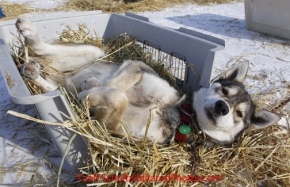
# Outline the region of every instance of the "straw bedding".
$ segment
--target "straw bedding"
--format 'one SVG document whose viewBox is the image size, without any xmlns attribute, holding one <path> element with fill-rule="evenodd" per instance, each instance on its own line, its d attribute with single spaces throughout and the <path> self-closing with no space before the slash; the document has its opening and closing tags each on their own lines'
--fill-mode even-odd
<svg viewBox="0 0 290 187">
<path fill-rule="evenodd" d="M 143 140 L 139 141 L 134 140 L 129 134 L 123 137 L 110 132 L 97 122 L 91 119 L 87 108 L 81 106 L 79 102 L 62 88 L 63 92 L 77 116 L 77 121 L 69 121 L 63 124 L 70 128 L 74 127 L 78 132 L 90 140 L 90 144 L 89 149 L 91 157 L 88 161 L 88 166 L 79 169 L 84 175 L 83 180 L 87 175 L 100 174 L 99 180 L 94 181 L 92 185 L 116 186 L 149 186 L 153 185 L 158 186 L 237 186 L 238 183 L 242 186 L 290 186 L 290 164 L 289 160 L 290 156 L 290 145 L 289 132 L 286 127 L 275 125 L 263 130 L 249 130 L 245 132 L 239 140 L 229 147 L 219 146 L 211 148 L 183 143 L 175 143 L 171 145 L 160 145 Z M 64 42 L 78 42 L 87 43 L 101 47 L 109 54 L 108 60 L 119 62 L 129 57 L 133 59 L 140 59 L 152 66 L 158 73 L 172 84 L 176 84 L 172 77 L 166 70 L 163 65 L 154 60 L 149 53 L 144 52 L 142 47 L 135 44 L 135 39 L 125 35 L 119 37 L 105 42 L 101 39 L 92 37 L 84 25 L 80 25 L 78 30 L 65 30 L 60 38 Z M 289 111 L 289 87 L 282 90 L 285 94 L 281 99 L 269 104 L 265 101 L 273 100 L 276 90 L 263 94 L 255 94 L 251 96 L 258 106 L 275 111 L 286 118 Z M 195 182 L 196 178 L 186 182 L 181 178 L 167 182 L 158 177 L 156 182 L 140 178 L 126 181 L 119 177 L 120 181 L 116 182 L 116 178 L 112 181 L 106 180 L 105 176 L 171 176 L 174 174 L 180 176 L 197 176 L 204 177 L 219 176 L 223 179 L 213 182 Z M 19 42 L 12 44 L 12 54 L 17 65 L 24 63 L 20 57 L 24 52 L 21 48 L 23 44 Z M 28 80 L 28 86 L 34 94 L 42 93 Z M 197 131 L 196 136 L 201 137 Z"/>
<path fill-rule="evenodd" d="M 6 20 L 16 18 L 23 14 L 35 12 L 40 12 L 63 11 L 68 11 L 75 10 L 82 11 L 97 10 L 101 10 L 105 12 L 123 13 L 127 11 L 132 12 L 148 11 L 152 11 L 161 10 L 167 7 L 185 3 L 207 4 L 222 3 L 228 3 L 241 1 L 243 0 L 144 0 L 133 3 L 125 3 L 121 0 L 71 0 L 67 5 L 55 8 L 50 10 L 46 9 L 39 9 L 31 7 L 25 4 L 19 3 L 9 3 L 4 1 L 0 3 L 3 10 L 7 17 L 1 18 L 1 20 Z"/>
<path fill-rule="evenodd" d="M 164 8 L 180 4 L 187 3 L 206 4 L 223 3 L 227 3 L 241 1 L 239 0 L 141 0 L 134 3 L 125 3 L 121 0 L 72 0 L 66 7 L 60 8 L 60 10 L 67 9 L 86 10 L 84 11 L 91 10 L 102 10 L 108 12 L 123 12 L 128 11 L 132 12 L 149 11 L 154 11 L 164 9 Z"/>
<path fill-rule="evenodd" d="M 18 17 L 18 16 L 26 13 L 33 12 L 34 10 L 34 9 L 24 4 L 16 4 L 1 2 L 1 7 L 6 16 L 7 17 L 1 18 L 1 21 L 4 20 L 12 19 Z"/>
</svg>

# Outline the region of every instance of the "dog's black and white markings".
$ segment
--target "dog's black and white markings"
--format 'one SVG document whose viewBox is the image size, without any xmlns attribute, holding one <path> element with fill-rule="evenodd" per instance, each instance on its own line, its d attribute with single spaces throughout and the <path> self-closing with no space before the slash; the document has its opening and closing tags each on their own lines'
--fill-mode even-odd
<svg viewBox="0 0 290 187">
<path fill-rule="evenodd" d="M 176 129 L 178 125 L 180 116 L 179 106 L 185 97 L 180 96 L 177 90 L 172 87 L 164 80 L 160 78 L 152 68 L 140 61 L 124 61 L 121 65 L 114 63 L 109 63 L 97 60 L 106 54 L 97 47 L 89 45 L 52 45 L 44 43 L 38 38 L 37 29 L 32 23 L 25 19 L 19 18 L 16 23 L 16 27 L 25 39 L 25 43 L 28 47 L 32 61 L 23 65 L 21 69 L 22 75 L 33 80 L 39 86 L 46 91 L 51 91 L 57 89 L 58 85 L 65 87 L 68 91 L 73 93 L 76 89 L 79 98 L 84 104 L 87 99 L 90 106 L 90 110 L 95 119 L 106 125 L 110 129 L 121 133 L 125 133 L 120 126 L 121 121 L 132 136 L 143 139 L 146 131 L 148 119 L 149 117 L 151 122 L 147 134 L 147 139 L 162 143 L 167 143 L 173 141 Z M 249 66 L 248 62 L 243 62 L 220 75 L 219 79 L 213 83 L 209 88 L 202 88 L 193 95 L 193 108 L 196 113 L 199 126 L 202 131 L 215 141 L 224 144 L 233 142 L 236 138 L 241 133 L 252 124 L 256 127 L 261 128 L 266 127 L 275 123 L 281 118 L 278 115 L 258 108 L 252 102 L 242 83 L 246 75 Z M 44 80 L 40 75 L 40 64 L 48 74 Z M 75 72 L 80 67 L 79 71 Z"/>
<path fill-rule="evenodd" d="M 209 88 L 202 88 L 198 91 L 194 93 L 193 107 L 196 113 L 198 123 L 201 130 L 212 139 L 220 144 L 227 144 L 232 142 L 246 129 L 251 125 L 257 128 L 265 128 L 277 122 L 280 118 L 277 114 L 264 110 L 259 109 L 252 101 L 250 96 L 244 88 L 243 81 L 248 71 L 249 63 L 246 61 L 240 63 L 236 66 L 221 74 L 218 79 L 211 84 Z"/>
</svg>

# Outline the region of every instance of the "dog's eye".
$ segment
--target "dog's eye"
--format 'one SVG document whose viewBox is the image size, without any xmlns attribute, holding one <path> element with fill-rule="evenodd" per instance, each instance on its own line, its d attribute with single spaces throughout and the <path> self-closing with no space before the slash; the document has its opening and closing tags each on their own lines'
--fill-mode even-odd
<svg viewBox="0 0 290 187">
<path fill-rule="evenodd" d="M 236 111 L 236 115 L 241 118 L 243 117 L 241 116 L 243 116 L 241 111 Z"/>
<path fill-rule="evenodd" d="M 221 90 L 224 95 L 228 95 L 228 91 L 224 88 L 221 89 L 223 90 Z"/>
</svg>

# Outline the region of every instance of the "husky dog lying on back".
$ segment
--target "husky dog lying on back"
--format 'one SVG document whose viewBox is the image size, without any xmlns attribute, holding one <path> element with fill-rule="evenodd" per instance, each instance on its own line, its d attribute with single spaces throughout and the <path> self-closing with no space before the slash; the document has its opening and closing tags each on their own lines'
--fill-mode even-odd
<svg viewBox="0 0 290 187">
<path fill-rule="evenodd" d="M 73 93 L 78 92 L 79 99 L 84 103 L 87 98 L 90 111 L 93 117 L 108 128 L 121 134 L 125 133 L 122 128 L 121 123 L 125 126 L 130 135 L 139 138 L 143 138 L 147 132 L 147 139 L 155 141 L 159 143 L 169 143 L 173 141 L 176 129 L 179 122 L 179 105 L 186 98 L 180 96 L 177 90 L 172 87 L 164 80 L 160 78 L 154 70 L 147 65 L 140 61 L 125 61 L 120 65 L 116 63 L 97 61 L 100 57 L 104 56 L 104 52 L 100 49 L 94 46 L 88 45 L 51 45 L 41 42 L 38 36 L 37 29 L 32 23 L 25 19 L 19 18 L 16 22 L 16 27 L 25 39 L 25 43 L 28 48 L 32 60 L 21 67 L 21 73 L 26 77 L 31 79 L 45 91 L 50 91 L 56 89 L 58 84 L 64 87 L 69 91 Z M 47 74 L 45 81 L 40 75 L 40 64 Z M 88 84 L 92 78 L 95 82 L 92 84 Z M 147 123 L 150 122 L 150 124 L 147 131 Z"/>
<path fill-rule="evenodd" d="M 77 91 L 79 99 L 84 103 L 89 103 L 89 109 L 93 117 L 109 129 L 125 135 L 121 123 L 122 123 L 131 135 L 138 138 L 145 138 L 161 143 L 171 143 L 174 138 L 176 130 L 179 124 L 180 113 L 179 106 L 185 98 L 180 96 L 177 90 L 172 87 L 164 80 L 160 78 L 152 68 L 140 61 L 124 61 L 121 65 L 97 60 L 105 54 L 101 49 L 94 46 L 86 45 L 72 45 L 68 46 L 60 45 L 51 45 L 41 42 L 38 36 L 36 27 L 26 19 L 18 18 L 15 26 L 25 39 L 25 43 L 29 49 L 29 55 L 33 56 L 32 60 L 21 67 L 21 74 L 33 80 L 45 91 L 49 91 L 57 89 L 57 85 L 61 85 L 71 92 Z M 198 123 L 202 131 L 204 132 L 215 141 L 222 144 L 233 142 L 239 134 L 245 130 L 251 124 L 260 127 L 265 127 L 275 123 L 280 119 L 278 115 L 256 108 L 252 102 L 250 97 L 243 87 L 242 82 L 247 73 L 248 63 L 243 63 L 223 73 L 217 81 L 212 84 L 209 88 L 202 88 L 194 94 L 193 108 L 196 112 Z M 45 81 L 40 75 L 40 64 L 44 69 L 47 74 Z"/>
</svg>

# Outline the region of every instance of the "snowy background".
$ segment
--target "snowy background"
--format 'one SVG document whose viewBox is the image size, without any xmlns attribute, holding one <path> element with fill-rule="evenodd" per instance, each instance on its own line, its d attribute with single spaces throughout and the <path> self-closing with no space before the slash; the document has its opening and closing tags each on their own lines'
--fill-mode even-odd
<svg viewBox="0 0 290 187">
<path fill-rule="evenodd" d="M 264 93 L 276 88 L 277 92 L 273 101 L 269 103 L 279 100 L 290 89 L 290 52 L 289 41 L 282 39 L 247 30 L 245 26 L 244 3 L 234 3 L 232 4 L 226 4 L 206 6 L 201 6 L 190 4 L 182 5 L 155 12 L 143 12 L 138 14 L 149 18 L 150 21 L 163 26 L 174 28 L 184 27 L 223 39 L 227 42 L 225 49 L 216 53 L 213 69 L 212 78 L 222 70 L 226 69 L 238 61 L 249 60 L 250 64 L 249 75 L 246 81 L 250 93 Z M 15 104 L 11 101 L 5 86 L 3 76 L 0 76 L 0 101 L 1 105 L 0 118 L 0 186 L 20 186 L 33 180 L 37 181 L 41 184 L 47 181 L 54 181 L 61 158 L 52 145 L 43 128 L 38 124 L 11 116 L 5 113 L 8 109 L 31 115 L 36 116 L 33 106 L 20 106 Z M 36 8 L 54 8 L 63 4 L 67 1 L 59 0 L 9 0 L 9 2 L 24 2 L 29 5 Z M 289 114 L 287 114 L 278 124 L 285 125 L 289 124 Z"/>
</svg>

